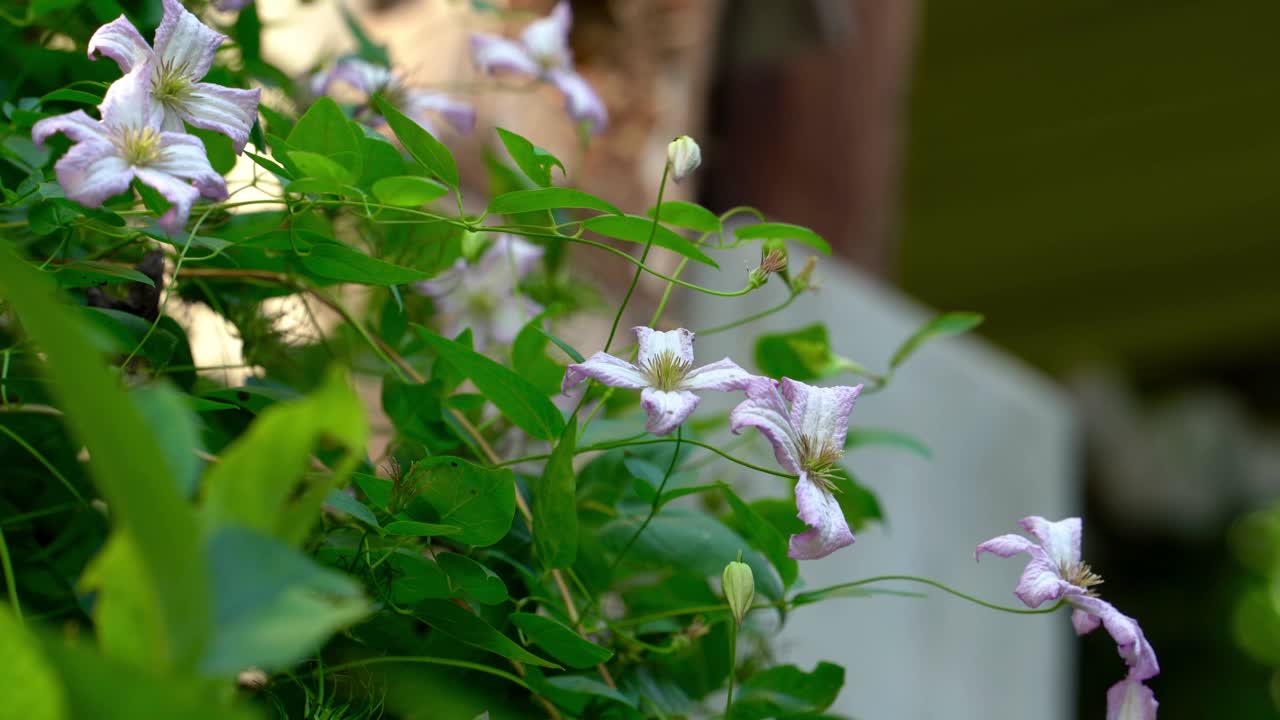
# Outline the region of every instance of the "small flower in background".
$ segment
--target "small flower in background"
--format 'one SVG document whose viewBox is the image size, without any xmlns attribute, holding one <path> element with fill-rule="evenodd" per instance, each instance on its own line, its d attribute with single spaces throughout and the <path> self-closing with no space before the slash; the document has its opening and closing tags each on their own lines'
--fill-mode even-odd
<svg viewBox="0 0 1280 720">
<path fill-rule="evenodd" d="M 319 72 L 312 78 L 311 89 L 315 95 L 328 94 L 335 82 L 341 82 L 369 98 L 378 93 L 388 102 L 417 122 L 434 135 L 438 132 L 428 119 L 428 113 L 439 113 L 460 133 L 469 133 L 475 127 L 476 115 L 474 108 L 443 93 L 408 86 L 398 74 L 388 68 L 356 58 L 347 58 L 337 62 L 331 70 Z M 375 126 L 384 124 L 381 117 L 374 115 L 364 118 L 367 123 Z"/>
<path fill-rule="evenodd" d="M 98 207 L 107 199 L 127 190 L 135 177 L 159 192 L 173 205 L 158 221 L 168 232 L 177 232 L 185 225 L 192 205 L 199 196 L 219 200 L 227 198 L 226 180 L 211 167 L 203 143 L 193 135 L 163 130 L 162 109 L 147 100 L 152 69 L 143 63 L 137 66 L 108 89 L 100 108 L 101 120 L 94 120 L 82 111 L 46 118 L 36 123 L 32 129 L 33 141 L 40 146 L 52 134 L 62 132 L 75 143 L 55 165 L 58 181 L 68 198 L 88 207 Z"/>
<path fill-rule="evenodd" d="M 855 542 L 835 495 L 830 480 L 844 454 L 849 417 L 862 386 L 817 387 L 786 378 L 779 383 L 770 378 L 754 377 L 746 387 L 747 399 L 734 408 L 730 416 L 730 429 L 736 434 L 746 427 L 756 427 L 773 445 L 776 459 L 783 468 L 800 476 L 795 491 L 798 516 L 811 529 L 805 533 L 791 536 L 788 554 L 795 559 L 819 559 Z"/>
<path fill-rule="evenodd" d="M 99 54 L 113 59 L 126 74 L 143 65 L 150 66 L 150 98 L 141 100 L 156 106 L 163 113 L 162 129 L 171 132 L 185 132 L 184 120 L 196 127 L 224 134 L 232 140 L 237 153 L 242 151 L 257 115 L 260 91 L 229 88 L 201 81 L 210 69 L 216 49 L 227 37 L 204 25 L 176 0 L 163 0 L 164 16 L 155 34 L 155 48 L 150 47 L 124 15 L 98 29 L 89 41 L 88 54 L 92 60 Z"/>
<path fill-rule="evenodd" d="M 434 279 L 417 283 L 417 290 L 433 298 L 439 312 L 445 317 L 444 334 L 454 336 L 469 326 L 472 330 L 474 346 L 481 351 L 492 343 L 510 343 L 527 322 L 542 311 L 542 307 L 518 292 L 518 284 L 530 271 L 543 254 L 542 248 L 513 235 L 500 234 L 484 253 L 472 264 L 460 259 L 453 268 Z"/>
<path fill-rule="evenodd" d="M 694 369 L 694 334 L 685 328 L 664 332 L 641 326 L 632 328 L 640 346 L 636 365 L 603 352 L 597 352 L 582 363 L 567 366 L 561 390 L 565 392 L 590 377 L 608 386 L 642 390 L 641 405 L 648 417 L 645 429 L 656 435 L 667 435 L 688 418 L 701 400 L 693 391 L 706 390 L 732 391 L 743 389 L 752 376 L 728 358 Z"/>
<path fill-rule="evenodd" d="M 503 71 L 533 77 L 556 86 L 565 97 L 567 113 L 576 121 L 586 120 L 591 124 L 593 133 L 603 132 L 607 124 L 607 112 L 603 102 L 583 77 L 574 70 L 571 51 L 568 45 L 568 36 L 572 21 L 570 5 L 566 0 L 561 0 L 549 16 L 530 23 L 523 32 L 519 42 L 497 35 L 477 32 L 471 36 L 474 63 L 486 72 Z"/>
<path fill-rule="evenodd" d="M 217 9 L 225 12 L 241 10 L 251 4 L 255 0 L 213 0 L 213 4 Z"/>
<path fill-rule="evenodd" d="M 1154 720 L 1158 704 L 1151 691 L 1142 682 L 1159 674 L 1159 665 L 1153 650 L 1137 622 L 1098 597 L 1094 588 L 1103 582 L 1081 559 L 1082 522 L 1078 517 L 1052 522 L 1035 515 L 1019 521 L 1023 529 L 1038 539 L 1038 543 L 1020 535 L 1010 534 L 997 537 L 980 544 L 975 551 L 975 560 L 984 552 L 1005 558 L 1026 552 L 1030 558 L 1014 593 L 1027 607 L 1036 608 L 1047 602 L 1064 601 L 1073 607 L 1072 623 L 1078 635 L 1084 635 L 1103 625 L 1117 644 L 1118 652 L 1129 667 L 1128 676 L 1108 691 L 1108 720 Z"/>
<path fill-rule="evenodd" d="M 694 140 L 685 134 L 673 140 L 668 146 L 667 152 L 668 158 L 668 164 L 671 169 L 673 180 L 678 183 L 697 169 L 701 163 L 701 155 L 700 148 Z"/>
</svg>

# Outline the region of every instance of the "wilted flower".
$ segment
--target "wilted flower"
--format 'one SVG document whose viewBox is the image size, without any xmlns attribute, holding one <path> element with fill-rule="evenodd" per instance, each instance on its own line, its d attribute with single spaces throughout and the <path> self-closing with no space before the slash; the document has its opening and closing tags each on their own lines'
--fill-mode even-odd
<svg viewBox="0 0 1280 720">
<path fill-rule="evenodd" d="M 490 72 L 497 70 L 530 76 L 556 86 L 565 97 L 567 113 L 575 120 L 588 120 L 596 133 L 603 131 L 607 123 L 607 112 L 602 101 L 584 78 L 575 71 L 567 37 L 573 20 L 568 0 L 561 0 L 549 16 L 530 23 L 522 33 L 519 42 L 494 34 L 476 33 L 471 36 L 471 41 L 474 61 L 483 71 Z"/>
<path fill-rule="evenodd" d="M 482 351 L 490 342 L 510 343 L 526 322 L 542 311 L 541 306 L 520 294 L 517 287 L 521 279 L 528 274 L 543 252 L 541 248 L 513 235 L 500 234 L 479 259 L 472 263 L 459 259 L 453 268 L 434 279 L 418 283 L 415 287 L 435 300 L 437 309 L 445 316 L 446 325 L 443 331 L 451 336 L 468 327 L 472 329 L 475 348 Z"/>
<path fill-rule="evenodd" d="M 166 131 L 162 126 L 162 110 L 158 105 L 148 102 L 148 85 L 153 70 L 144 64 L 137 66 L 109 88 L 100 107 L 101 120 L 95 120 L 80 110 L 40 120 L 32 128 L 33 141 L 39 146 L 52 134 L 62 132 L 75 143 L 55 165 L 58 181 L 68 197 L 88 207 L 98 207 L 107 199 L 128 189 L 134 177 L 158 191 L 173 205 L 158 221 L 169 232 L 176 232 L 185 225 L 192 205 L 199 196 L 219 200 L 227 198 L 226 180 L 211 167 L 202 142 L 190 134 Z"/>
<path fill-rule="evenodd" d="M 799 272 L 795 274 L 791 281 L 791 289 L 793 293 L 798 294 L 810 290 L 816 290 L 819 284 L 811 278 L 816 266 L 817 261 L 815 256 L 810 255 L 806 259 L 804 264 Z"/>
<path fill-rule="evenodd" d="M 733 391 L 743 389 L 752 376 L 728 358 L 694 369 L 694 333 L 682 328 L 665 332 L 642 326 L 633 328 L 639 343 L 638 361 L 636 365 L 603 352 L 597 352 L 582 363 L 568 365 L 562 384 L 564 392 L 591 377 L 608 386 L 642 390 L 641 405 L 648 417 L 645 429 L 656 435 L 666 435 L 685 421 L 701 400 L 693 391 L 704 390 Z"/>
<path fill-rule="evenodd" d="M 335 82 L 341 82 L 371 98 L 375 94 L 379 94 L 389 103 L 417 122 L 430 132 L 436 135 L 436 130 L 428 119 L 428 113 L 439 112 L 458 132 L 468 133 L 475 127 L 476 112 L 470 105 L 453 99 L 442 93 L 408 86 L 400 76 L 389 68 L 371 63 L 358 58 L 348 58 L 338 62 L 331 70 L 318 73 L 312 78 L 312 89 L 315 94 L 326 94 Z M 374 125 L 382 124 L 382 119 L 376 116 L 368 120 Z"/>
<path fill-rule="evenodd" d="M 785 244 L 780 247 L 767 247 L 763 249 L 759 266 L 750 272 L 748 280 L 750 287 L 755 288 L 763 286 L 771 274 L 785 271 L 789 262 Z"/>
<path fill-rule="evenodd" d="M 204 25 L 177 0 L 163 0 L 164 15 L 155 35 L 155 48 L 150 47 L 124 15 L 98 29 L 90 39 L 88 49 L 90 59 L 100 54 L 115 60 L 123 72 L 128 73 L 144 65 L 150 66 L 150 98 L 139 99 L 155 106 L 162 114 L 162 129 L 172 132 L 185 132 L 184 121 L 200 128 L 224 134 L 232 140 L 237 153 L 242 151 L 257 114 L 260 91 L 229 88 L 201 81 L 210 69 L 216 49 L 227 37 Z"/>
<path fill-rule="evenodd" d="M 1155 720 L 1157 703 L 1152 692 L 1142 682 L 1159 674 L 1159 665 L 1153 650 L 1137 622 L 1098 597 L 1094 588 L 1103 582 L 1081 559 L 1082 524 L 1080 518 L 1070 518 L 1054 523 L 1040 516 L 1030 516 L 1020 522 L 1023 529 L 1035 537 L 1039 543 L 1017 534 L 1003 535 L 979 544 L 975 552 L 975 559 L 985 552 L 1005 558 L 1022 553 L 1028 554 L 1030 559 L 1014 593 L 1028 607 L 1035 608 L 1047 602 L 1064 601 L 1073 607 L 1072 624 L 1079 635 L 1087 634 L 1102 624 L 1117 644 L 1118 652 L 1129 667 L 1128 676 L 1108 691 L 1108 720 Z"/>
<path fill-rule="evenodd" d="M 838 463 L 843 456 L 849 417 L 863 385 L 820 388 L 783 377 L 780 384 L 770 378 L 756 377 L 746 386 L 747 399 L 738 405 L 730 414 L 730 429 L 737 434 L 745 427 L 756 427 L 774 447 L 776 459 L 784 469 L 799 476 L 795 491 L 798 516 L 811 529 L 805 533 L 791 536 L 788 555 L 796 559 L 819 559 L 855 542 L 835 495 L 829 478 L 838 470 Z"/>
<path fill-rule="evenodd" d="M 750 566 L 741 561 L 741 552 L 737 560 L 727 564 L 722 576 L 722 589 L 726 600 L 739 626 L 751 606 L 754 599 L 755 587 L 753 572 Z"/>
<path fill-rule="evenodd" d="M 671 169 L 673 180 L 678 183 L 698 168 L 701 162 L 701 154 L 699 145 L 690 137 L 686 135 L 682 135 L 670 142 L 667 149 L 668 163 Z"/>
</svg>

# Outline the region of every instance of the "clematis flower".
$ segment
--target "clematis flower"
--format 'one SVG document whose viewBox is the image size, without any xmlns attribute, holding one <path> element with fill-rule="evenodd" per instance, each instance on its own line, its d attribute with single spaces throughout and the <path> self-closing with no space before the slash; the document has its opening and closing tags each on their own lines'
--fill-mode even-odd
<svg viewBox="0 0 1280 720">
<path fill-rule="evenodd" d="M 1026 552 L 1030 558 L 1014 593 L 1027 607 L 1036 608 L 1047 602 L 1064 601 L 1073 607 L 1072 623 L 1078 635 L 1084 635 L 1103 625 L 1116 643 L 1119 653 L 1129 668 L 1127 677 L 1108 691 L 1108 720 L 1154 720 L 1157 705 L 1152 692 L 1142 682 L 1159 674 L 1159 665 L 1153 650 L 1137 622 L 1097 596 L 1095 588 L 1104 581 L 1081 560 L 1082 524 L 1080 518 L 1070 518 L 1054 523 L 1040 516 L 1030 516 L 1019 522 L 1024 530 L 1034 536 L 1038 542 L 1016 534 L 1001 535 L 976 546 L 975 559 L 985 552 L 1006 558 Z"/>
<path fill-rule="evenodd" d="M 780 384 L 770 378 L 756 377 L 745 387 L 747 398 L 730 413 L 730 429 L 736 434 L 746 427 L 756 427 L 772 443 L 776 459 L 783 468 L 800 476 L 795 491 L 798 516 L 811 530 L 790 537 L 788 555 L 795 559 L 819 559 L 854 542 L 854 537 L 833 494 L 834 487 L 829 480 L 843 455 L 850 413 L 863 386 L 816 387 L 784 377 Z"/>
<path fill-rule="evenodd" d="M 150 66 L 150 98 L 145 100 L 162 112 L 163 131 L 185 132 L 184 121 L 196 127 L 224 134 L 232 140 L 237 154 L 242 151 L 257 114 L 260 91 L 229 88 L 201 81 L 210 69 L 216 49 L 227 37 L 203 24 L 177 0 L 163 0 L 163 18 L 156 31 L 154 50 L 124 15 L 98 29 L 89 40 L 88 55 L 92 60 L 101 55 L 112 58 L 126 74 L 143 65 Z"/>
<path fill-rule="evenodd" d="M 219 10 L 224 11 L 239 11 L 253 2 L 253 0 L 214 0 L 213 5 Z"/>
<path fill-rule="evenodd" d="M 542 307 L 518 292 L 517 286 L 543 254 L 542 248 L 513 235 L 500 234 L 478 260 L 470 264 L 460 259 L 453 268 L 434 279 L 417 283 L 416 288 L 433 299 L 446 321 L 443 331 L 451 337 L 467 327 L 472 329 L 476 350 L 482 350 L 491 343 L 510 343 L 528 320 L 542 312 Z"/>
<path fill-rule="evenodd" d="M 94 120 L 81 110 L 40 120 L 32 128 L 33 141 L 40 146 L 52 134 L 62 132 L 75 143 L 55 165 L 57 178 L 67 197 L 88 207 L 98 207 L 107 199 L 127 190 L 134 178 L 155 189 L 171 203 L 171 207 L 158 221 L 168 232 L 177 232 L 185 225 L 192 205 L 199 196 L 219 200 L 227 198 L 226 180 L 211 167 L 202 142 L 192 135 L 164 130 L 161 109 L 147 100 L 152 69 L 146 64 L 137 66 L 109 88 L 100 107 L 101 120 Z"/>
<path fill-rule="evenodd" d="M 643 326 L 631 328 L 638 338 L 639 350 L 636 365 L 603 352 L 597 352 L 582 363 L 568 365 L 562 384 L 562 391 L 566 392 L 589 377 L 609 386 L 641 390 L 641 406 L 647 413 L 646 429 L 656 435 L 667 435 L 688 418 L 701 400 L 693 391 L 707 390 L 730 391 L 743 389 L 752 376 L 728 358 L 694 369 L 694 333 L 682 328 L 670 331 L 659 331 Z"/>
<path fill-rule="evenodd" d="M 571 9 L 568 0 L 561 0 L 549 16 L 530 23 L 524 30 L 518 42 L 498 35 L 483 33 L 474 33 L 471 38 L 474 63 L 487 73 L 498 70 L 532 77 L 555 86 L 565 96 L 567 113 L 576 121 L 587 120 L 595 133 L 602 132 L 607 124 L 607 111 L 603 102 L 583 77 L 574 70 L 571 51 L 568 45 L 568 36 L 572 22 Z"/>
<path fill-rule="evenodd" d="M 356 58 L 348 58 L 338 62 L 331 70 L 318 73 L 312 78 L 312 90 L 316 95 L 327 94 L 335 82 L 341 82 L 371 98 L 376 93 L 435 135 L 437 131 L 430 122 L 427 113 L 438 112 L 460 133 L 469 133 L 475 126 L 476 112 L 470 105 L 453 99 L 442 93 L 409 87 L 399 75 L 388 68 Z M 370 125 L 382 125 L 381 117 L 374 116 L 367 119 Z"/>
</svg>

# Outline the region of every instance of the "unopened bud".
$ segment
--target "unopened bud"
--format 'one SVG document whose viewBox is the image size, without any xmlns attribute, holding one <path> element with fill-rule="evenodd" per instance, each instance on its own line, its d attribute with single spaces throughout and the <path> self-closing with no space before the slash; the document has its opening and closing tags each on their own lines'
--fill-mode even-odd
<svg viewBox="0 0 1280 720">
<path fill-rule="evenodd" d="M 806 260 L 801 270 L 793 277 L 791 282 L 792 292 L 798 294 L 808 290 L 817 288 L 817 283 L 811 279 L 817 261 L 815 256 L 809 256 Z"/>
<path fill-rule="evenodd" d="M 755 591 L 753 574 L 750 566 L 745 563 L 741 562 L 741 553 L 739 553 L 739 560 L 728 563 L 722 577 L 722 588 L 727 602 L 739 626 L 744 617 L 751 607 Z"/>
<path fill-rule="evenodd" d="M 749 283 L 752 289 L 758 288 L 767 282 L 768 278 L 771 274 L 784 271 L 787 266 L 787 254 L 784 246 L 780 249 L 775 248 L 763 250 L 760 265 L 749 273 Z"/>
<path fill-rule="evenodd" d="M 687 135 L 682 135 L 673 140 L 668 146 L 667 152 L 668 158 L 668 164 L 671 170 L 673 180 L 678 183 L 698 168 L 701 162 L 701 151 L 697 143 Z"/>
<path fill-rule="evenodd" d="M 489 244 L 482 234 L 463 229 L 461 236 L 461 253 L 468 263 L 474 262 L 481 256 Z"/>
</svg>

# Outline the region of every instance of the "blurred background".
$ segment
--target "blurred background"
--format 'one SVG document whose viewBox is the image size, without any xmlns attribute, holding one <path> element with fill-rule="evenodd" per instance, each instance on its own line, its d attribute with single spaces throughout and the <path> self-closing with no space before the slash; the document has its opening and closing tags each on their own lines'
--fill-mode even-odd
<svg viewBox="0 0 1280 720">
<path fill-rule="evenodd" d="M 1263 0 L 573 0 L 576 62 L 610 107 L 610 129 L 583 150 L 549 94 L 544 113 L 525 98 L 476 97 L 483 112 L 565 157 L 579 182 L 635 212 L 648 206 L 669 138 L 686 132 L 701 140 L 706 164 L 678 193 L 720 211 L 745 203 L 821 232 L 847 263 L 925 305 L 984 313 L 981 337 L 1062 386 L 1078 430 L 1074 444 L 1086 526 L 1085 557 L 1108 582 L 1104 596 L 1141 622 L 1165 669 L 1154 683 L 1164 718 L 1280 718 L 1280 343 L 1280 87 L 1279 2 Z M 459 0 L 348 0 L 352 10 L 398 61 L 430 84 L 469 76 L 465 32 L 507 26 L 550 10 L 551 0 L 490 3 Z M 280 28 L 275 61 L 303 73 L 351 45 L 332 3 L 260 0 L 264 24 Z M 1079 644 L 1075 693 L 1078 718 L 1102 718 L 1106 688 L 1120 675 L 1113 644 L 1094 638 Z"/>
</svg>

